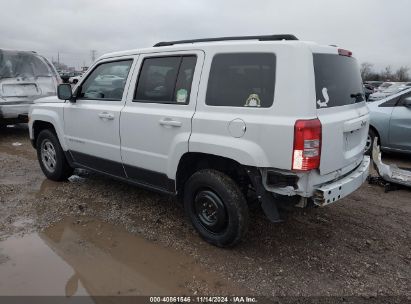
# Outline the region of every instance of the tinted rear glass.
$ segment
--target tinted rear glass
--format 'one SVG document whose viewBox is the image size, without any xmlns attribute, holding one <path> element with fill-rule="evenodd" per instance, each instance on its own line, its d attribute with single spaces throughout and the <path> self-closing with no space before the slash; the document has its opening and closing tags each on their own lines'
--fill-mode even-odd
<svg viewBox="0 0 411 304">
<path fill-rule="evenodd" d="M 232 53 L 230 54 L 219 54 L 214 57 L 212 62 L 208 85 L 206 100 L 206 105 L 217 106 L 246 107 L 258 107 L 265 108 L 269 107 L 273 104 L 274 96 L 276 58 L 273 53 Z"/>
<path fill-rule="evenodd" d="M 333 107 L 347 105 L 365 101 L 365 97 L 363 89 L 359 66 L 357 62 L 354 58 L 350 57 L 331 54 L 314 54 L 314 64 L 316 87 L 316 92 L 317 108 Z"/>
<path fill-rule="evenodd" d="M 30 77 L 48 77 L 53 75 L 53 69 L 39 56 L 34 53 L 30 52 L 8 51 L 0 50 L 0 78 Z"/>
</svg>

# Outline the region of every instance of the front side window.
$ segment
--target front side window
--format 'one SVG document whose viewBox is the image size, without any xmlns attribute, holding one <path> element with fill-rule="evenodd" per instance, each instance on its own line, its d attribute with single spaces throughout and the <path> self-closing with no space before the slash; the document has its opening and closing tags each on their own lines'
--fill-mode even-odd
<svg viewBox="0 0 411 304">
<path fill-rule="evenodd" d="M 78 95 L 78 99 L 87 99 L 110 100 L 118 101 L 122 99 L 123 92 L 128 75 L 132 62 L 132 60 L 126 60 L 122 61 L 102 63 L 96 67 L 81 85 Z"/>
<path fill-rule="evenodd" d="M 196 62 L 196 56 L 173 56 L 171 57 L 156 57 L 144 59 L 140 73 L 134 99 L 134 101 L 143 102 L 184 104 L 188 104 L 191 90 L 192 83 Z"/>
<path fill-rule="evenodd" d="M 214 57 L 211 66 L 206 98 L 206 104 L 213 106 L 250 107 L 258 107 L 265 108 L 270 107 L 273 103 L 274 97 L 276 58 L 274 54 L 270 53 L 235 53 L 231 54 L 219 54 Z"/>
<path fill-rule="evenodd" d="M 403 94 L 400 101 L 398 105 L 400 106 L 404 106 L 405 102 L 405 99 L 411 98 L 411 92 L 405 94 Z"/>
</svg>

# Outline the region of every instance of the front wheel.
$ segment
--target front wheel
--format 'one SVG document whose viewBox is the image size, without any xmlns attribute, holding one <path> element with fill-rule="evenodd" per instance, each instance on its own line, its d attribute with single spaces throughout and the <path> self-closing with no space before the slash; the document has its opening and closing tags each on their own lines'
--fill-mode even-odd
<svg viewBox="0 0 411 304">
<path fill-rule="evenodd" d="M 373 147 L 374 140 L 377 135 L 375 131 L 373 129 L 369 129 L 369 134 L 368 132 L 367 139 L 365 148 L 365 152 L 363 152 L 367 155 L 371 155 L 371 154 Z"/>
<path fill-rule="evenodd" d="M 67 161 L 62 148 L 55 133 L 48 129 L 47 129 L 40 132 L 36 141 L 37 155 L 41 168 L 46 177 L 52 180 L 57 181 L 61 181 L 65 180 L 72 175 L 74 169 L 70 167 Z"/>
<path fill-rule="evenodd" d="M 247 202 L 241 190 L 235 182 L 228 176 L 218 171 L 209 169 L 205 169 L 194 173 L 185 184 L 184 197 L 184 208 L 194 227 L 203 239 L 212 244 L 221 247 L 227 247 L 235 245 L 247 231 L 249 216 Z"/>
</svg>

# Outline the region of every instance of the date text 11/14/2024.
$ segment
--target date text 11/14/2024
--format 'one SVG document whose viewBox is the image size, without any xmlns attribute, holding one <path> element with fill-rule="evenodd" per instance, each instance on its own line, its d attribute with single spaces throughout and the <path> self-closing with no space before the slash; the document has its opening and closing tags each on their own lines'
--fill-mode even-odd
<svg viewBox="0 0 411 304">
<path fill-rule="evenodd" d="M 163 297 L 150 297 L 150 303 L 258 303 L 258 301 L 255 297 L 241 296 L 196 296 L 170 296 L 166 297 L 162 296 Z"/>
</svg>

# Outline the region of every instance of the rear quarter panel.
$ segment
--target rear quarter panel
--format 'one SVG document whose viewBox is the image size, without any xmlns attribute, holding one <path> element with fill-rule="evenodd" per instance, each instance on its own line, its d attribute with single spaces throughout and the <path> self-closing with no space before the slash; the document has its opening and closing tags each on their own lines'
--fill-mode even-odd
<svg viewBox="0 0 411 304">
<path fill-rule="evenodd" d="M 189 143 L 189 151 L 208 153 L 222 156 L 233 159 L 244 165 L 263 167 L 273 167 L 290 171 L 294 136 L 294 124 L 297 119 L 309 119 L 316 118 L 315 103 L 315 90 L 313 72 L 312 53 L 307 46 L 299 42 L 283 44 L 277 44 L 260 42 L 254 45 L 237 43 L 211 48 L 204 48 L 206 56 L 198 97 L 196 111 L 193 118 L 192 131 Z M 206 95 L 211 63 L 214 55 L 221 53 L 240 53 L 243 52 L 268 52 L 276 54 L 276 79 L 273 105 L 269 108 L 210 106 L 206 105 Z M 245 134 L 241 137 L 234 137 L 230 134 L 228 126 L 231 121 L 239 118 L 245 122 Z"/>
</svg>

